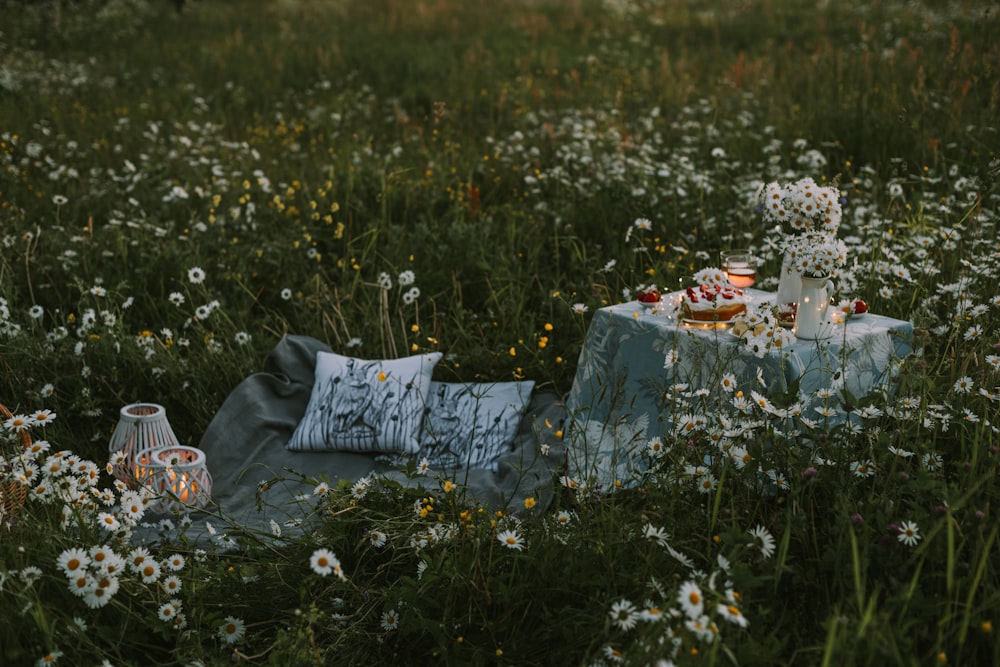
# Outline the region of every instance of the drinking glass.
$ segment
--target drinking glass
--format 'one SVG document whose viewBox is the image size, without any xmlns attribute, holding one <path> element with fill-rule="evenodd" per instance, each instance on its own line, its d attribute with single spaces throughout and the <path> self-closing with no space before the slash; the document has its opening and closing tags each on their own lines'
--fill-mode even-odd
<svg viewBox="0 0 1000 667">
<path fill-rule="evenodd" d="M 758 262 L 751 249 L 733 249 L 721 252 L 721 269 L 726 273 L 729 283 L 735 287 L 741 289 L 753 286 L 756 280 Z"/>
</svg>

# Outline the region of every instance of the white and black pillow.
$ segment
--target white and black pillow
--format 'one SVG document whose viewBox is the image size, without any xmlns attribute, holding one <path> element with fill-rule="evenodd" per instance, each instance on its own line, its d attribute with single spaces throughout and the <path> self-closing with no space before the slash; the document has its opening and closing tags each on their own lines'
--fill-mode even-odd
<svg viewBox="0 0 1000 667">
<path fill-rule="evenodd" d="M 304 415 L 286 446 L 290 451 L 371 451 L 413 454 L 420 450 L 420 431 L 428 398 L 432 372 L 442 355 L 438 351 L 394 360 L 366 360 L 318 351 L 313 389 Z"/>
<path fill-rule="evenodd" d="M 457 468 L 493 468 L 498 458 L 510 450 L 521 420 L 530 401 L 534 381 L 493 383 L 454 383 L 432 382 L 420 436 L 420 446 L 416 459 L 426 457 L 431 467 L 436 469 Z"/>
</svg>

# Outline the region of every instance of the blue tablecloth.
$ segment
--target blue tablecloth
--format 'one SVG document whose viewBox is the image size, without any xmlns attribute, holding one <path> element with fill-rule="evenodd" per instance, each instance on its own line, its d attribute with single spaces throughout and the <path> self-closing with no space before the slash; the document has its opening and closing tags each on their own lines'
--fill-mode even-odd
<svg viewBox="0 0 1000 667">
<path fill-rule="evenodd" d="M 634 301 L 597 310 L 588 329 L 571 392 L 568 397 L 570 469 L 583 480 L 605 484 L 619 482 L 642 466 L 636 457 L 652 437 L 668 438 L 685 412 L 676 406 L 689 408 L 690 396 L 719 394 L 724 380 L 733 387 L 729 394 L 758 392 L 764 396 L 800 396 L 806 409 L 813 407 L 816 396 L 832 388 L 832 395 L 860 398 L 874 391 L 891 391 L 891 381 L 902 359 L 912 352 L 913 323 L 869 313 L 849 318 L 847 323 L 832 325 L 832 336 L 821 341 L 797 340 L 781 352 L 768 352 L 762 359 L 754 355 L 728 327 L 719 328 L 687 325 L 674 316 L 680 293 L 665 296 L 664 307 L 651 310 Z M 774 294 L 749 289 L 755 302 L 763 302 Z"/>
</svg>

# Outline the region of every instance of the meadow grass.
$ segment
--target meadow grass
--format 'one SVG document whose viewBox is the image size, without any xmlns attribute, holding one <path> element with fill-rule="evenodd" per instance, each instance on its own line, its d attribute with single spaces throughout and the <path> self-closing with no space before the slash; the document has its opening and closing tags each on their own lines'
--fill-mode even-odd
<svg viewBox="0 0 1000 667">
<path fill-rule="evenodd" d="M 29 499 L 0 534 L 0 596 L 7 620 L 0 632 L 4 664 L 219 664 L 237 661 L 280 664 L 995 664 L 1000 656 L 993 628 L 1000 602 L 997 550 L 998 270 L 1000 24 L 990 3 L 607 0 L 195 1 L 178 14 L 170 3 L 110 0 L 64 3 L 56 25 L 49 5 L 5 1 L 0 8 L 0 401 L 24 416 L 50 410 L 58 417 L 29 431 L 51 447 L 37 452 Z M 108 533 L 94 519 L 121 495 L 104 476 L 95 486 L 44 466 L 65 457 L 83 478 L 103 469 L 119 407 L 140 400 L 164 404 L 182 443 L 195 445 L 225 397 L 286 333 L 316 336 L 340 352 L 374 359 L 440 350 L 436 380 L 536 380 L 540 389 L 569 392 L 591 311 L 627 299 L 639 284 L 673 285 L 732 245 L 752 245 L 766 260 L 764 285 L 774 285 L 781 259 L 755 205 L 761 184 L 807 177 L 841 188 L 850 264 L 838 277 L 847 298 L 864 297 L 875 312 L 915 322 L 919 355 L 905 361 L 894 394 L 867 398 L 861 428 L 788 423 L 769 414 L 733 411 L 732 396 L 681 397 L 685 407 L 746 422 L 740 443 L 756 460 L 743 470 L 717 456 L 716 487 L 702 495 L 686 470 L 712 448 L 710 428 L 691 435 L 663 434 L 671 449 L 641 487 L 616 492 L 560 485 L 554 505 L 506 515 L 478 506 L 443 479 L 429 477 L 422 492 L 383 483 L 363 491 L 334 479 L 317 508 L 321 530 L 276 541 L 219 519 L 218 547 L 204 552 L 181 538 L 144 554 L 127 543 L 128 526 Z M 125 565 L 89 568 L 107 599 L 84 598 L 69 591 L 64 556 L 79 547 L 88 559 L 156 561 L 157 577 Z M 319 548 L 337 554 L 346 577 L 322 575 L 309 562 Z M 26 468 L 12 436 L 2 452 L 13 474 Z M 770 468 L 787 481 L 775 491 L 753 481 Z M 412 270 L 420 296 L 396 280 Z M 512 530 L 523 549 L 495 539 Z"/>
</svg>

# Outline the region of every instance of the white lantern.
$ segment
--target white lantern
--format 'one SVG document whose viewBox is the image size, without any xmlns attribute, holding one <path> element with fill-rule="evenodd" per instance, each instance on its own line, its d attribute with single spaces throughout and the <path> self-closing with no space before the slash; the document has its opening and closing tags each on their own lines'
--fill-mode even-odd
<svg viewBox="0 0 1000 667">
<path fill-rule="evenodd" d="M 160 405 L 149 403 L 134 403 L 121 408 L 119 421 L 111 437 L 108 451 L 113 454 L 120 451 L 124 454 L 123 461 L 113 467 L 112 473 L 115 478 L 126 483 L 132 488 L 136 488 L 138 475 L 137 462 L 137 454 L 143 450 L 179 446 L 180 444 L 167 419 L 165 408 Z"/>
<path fill-rule="evenodd" d="M 137 481 L 161 497 L 158 503 L 152 507 L 153 511 L 178 514 L 193 508 L 204 508 L 211 499 L 212 478 L 206 467 L 206 458 L 204 452 L 194 447 L 176 445 L 165 448 L 151 448 L 137 452 L 136 459 Z"/>
</svg>

